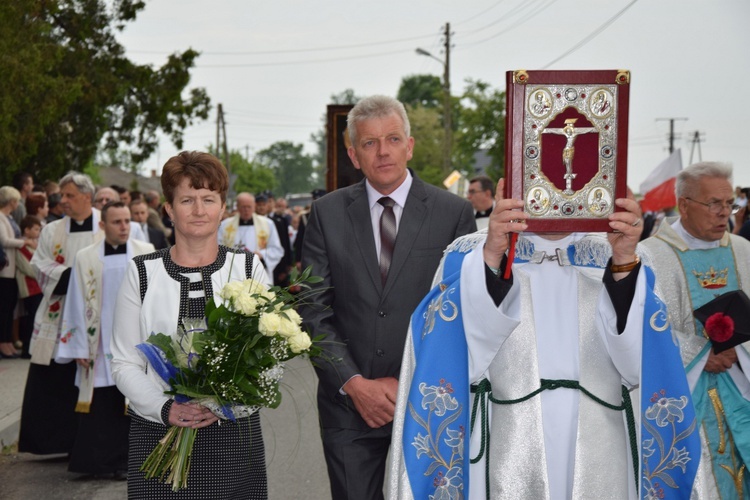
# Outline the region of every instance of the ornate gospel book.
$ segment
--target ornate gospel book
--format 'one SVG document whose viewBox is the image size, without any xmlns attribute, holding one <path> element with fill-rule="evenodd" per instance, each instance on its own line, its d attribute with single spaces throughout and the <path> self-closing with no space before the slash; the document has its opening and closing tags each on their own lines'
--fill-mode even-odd
<svg viewBox="0 0 750 500">
<path fill-rule="evenodd" d="M 507 72 L 506 171 L 505 196 L 524 200 L 524 210 L 533 216 L 528 220 L 529 232 L 611 231 L 606 217 L 616 210 L 614 199 L 626 196 L 628 117 L 630 73 L 624 70 L 566 71 L 530 71 L 519 70 Z"/>
</svg>

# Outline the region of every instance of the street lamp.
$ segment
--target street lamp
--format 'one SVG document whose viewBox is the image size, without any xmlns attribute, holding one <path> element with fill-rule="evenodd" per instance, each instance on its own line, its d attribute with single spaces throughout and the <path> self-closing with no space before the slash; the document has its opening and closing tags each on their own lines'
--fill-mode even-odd
<svg viewBox="0 0 750 500">
<path fill-rule="evenodd" d="M 450 173 L 452 164 L 451 160 L 452 146 L 452 112 L 450 82 L 450 75 L 449 44 L 447 42 L 444 61 L 435 56 L 428 51 L 421 48 L 416 48 L 416 53 L 436 60 L 444 66 L 443 84 L 444 98 L 444 128 L 445 134 L 443 158 L 443 175 L 446 176 Z M 446 23 L 446 33 L 449 33 L 449 25 Z"/>
</svg>

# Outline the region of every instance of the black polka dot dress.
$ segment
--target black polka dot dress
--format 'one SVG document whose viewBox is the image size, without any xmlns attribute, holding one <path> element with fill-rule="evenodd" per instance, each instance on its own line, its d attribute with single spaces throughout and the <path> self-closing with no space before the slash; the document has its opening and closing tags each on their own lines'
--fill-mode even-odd
<svg viewBox="0 0 750 500">
<path fill-rule="evenodd" d="M 128 499 L 267 499 L 267 484 L 265 458 L 259 413 L 233 422 L 224 420 L 198 430 L 194 445 L 187 488 L 174 492 L 171 485 L 156 479 L 145 479 L 145 474 L 138 469 L 167 431 L 167 426 L 143 418 L 131 410 L 131 423 L 129 440 Z M 204 318 L 206 297 L 213 297 L 211 276 L 223 267 L 226 257 L 234 251 L 220 246 L 219 256 L 213 264 L 198 268 L 184 268 L 172 262 L 168 249 L 134 259 L 138 270 L 142 301 L 149 281 L 144 263 L 145 259 L 160 259 L 169 276 L 180 283 L 180 323 L 187 318 Z M 246 276 L 252 276 L 252 257 L 248 254 L 246 260 Z M 162 410 L 162 421 L 167 422 L 171 399 Z"/>
</svg>

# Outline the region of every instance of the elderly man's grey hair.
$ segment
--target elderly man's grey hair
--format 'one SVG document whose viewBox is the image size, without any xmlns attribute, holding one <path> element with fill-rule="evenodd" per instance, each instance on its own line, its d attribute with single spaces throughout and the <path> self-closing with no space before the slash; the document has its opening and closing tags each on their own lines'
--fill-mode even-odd
<svg viewBox="0 0 750 500">
<path fill-rule="evenodd" d="M 700 162 L 692 165 L 681 171 L 677 176 L 675 186 L 675 193 L 677 198 L 686 197 L 695 197 L 698 183 L 699 180 L 704 177 L 717 178 L 721 178 L 727 180 L 731 185 L 733 172 L 731 164 L 718 162 Z"/>
<path fill-rule="evenodd" d="M 388 96 L 378 95 L 374 95 L 363 99 L 358 102 L 349 113 L 347 118 L 348 122 L 347 127 L 349 137 L 353 146 L 356 146 L 357 140 L 357 123 L 374 118 L 381 118 L 389 116 L 394 113 L 402 119 L 404 126 L 404 132 L 407 139 L 410 135 L 410 123 L 404 105 L 396 99 Z"/>
<path fill-rule="evenodd" d="M 88 175 L 74 171 L 70 171 L 59 181 L 59 185 L 61 188 L 66 185 L 71 183 L 74 184 L 81 193 L 89 194 L 92 198 L 93 202 L 93 197 L 96 190 L 94 184 Z"/>
</svg>

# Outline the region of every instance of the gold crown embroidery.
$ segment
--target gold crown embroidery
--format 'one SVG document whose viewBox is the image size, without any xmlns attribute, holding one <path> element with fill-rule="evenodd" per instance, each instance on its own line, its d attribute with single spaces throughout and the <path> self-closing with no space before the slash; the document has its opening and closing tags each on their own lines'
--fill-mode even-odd
<svg viewBox="0 0 750 500">
<path fill-rule="evenodd" d="M 704 272 L 693 271 L 694 276 L 698 279 L 700 286 L 707 289 L 715 289 L 727 286 L 729 269 L 727 268 L 717 271 L 711 266 L 708 271 Z"/>
</svg>

